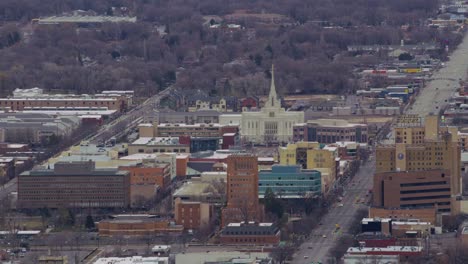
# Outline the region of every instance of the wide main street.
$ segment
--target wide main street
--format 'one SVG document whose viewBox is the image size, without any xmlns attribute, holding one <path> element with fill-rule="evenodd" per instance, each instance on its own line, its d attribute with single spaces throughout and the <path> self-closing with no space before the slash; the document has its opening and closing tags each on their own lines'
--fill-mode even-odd
<svg viewBox="0 0 468 264">
<path fill-rule="evenodd" d="M 331 248 L 335 245 L 342 233 L 348 232 L 357 213 L 360 208 L 367 208 L 367 205 L 362 204 L 361 201 L 367 200 L 367 191 L 372 188 L 372 178 L 375 168 L 375 160 L 372 156 L 370 160 L 362 165 L 355 176 L 345 189 L 345 193 L 342 201 L 342 205 L 333 208 L 323 217 L 319 226 L 313 230 L 308 241 L 304 242 L 295 254 L 293 263 L 298 264 L 306 264 L 319 262 L 324 263 Z M 336 224 L 340 225 L 340 230 L 336 231 Z"/>
<path fill-rule="evenodd" d="M 447 105 L 450 98 L 456 91 L 456 89 L 460 87 L 460 81 L 465 81 L 467 76 L 468 64 L 468 34 L 466 34 L 463 40 L 450 56 L 450 60 L 440 69 L 432 75 L 431 79 L 423 89 L 422 89 L 415 102 L 410 108 L 408 112 L 410 114 L 426 115 L 430 113 L 438 114 L 439 110 L 444 108 L 445 105 Z"/>
<path fill-rule="evenodd" d="M 353 181 L 355 182 L 355 186 L 351 186 L 343 198 L 343 207 L 338 207 L 332 208 L 328 214 L 322 220 L 322 225 L 313 230 L 309 240 L 302 244 L 295 254 L 292 263 L 299 264 L 307 264 L 319 261 L 323 263 L 330 257 L 328 254 L 338 241 L 338 235 L 332 235 L 336 223 L 341 225 L 341 230 L 345 233 L 349 231 L 350 225 L 359 207 L 355 202 L 357 198 L 362 196 L 366 191 L 372 187 L 372 179 L 375 169 L 375 162 L 370 161 L 361 168 Z M 416 114 L 423 116 L 432 113 L 436 114 L 448 104 L 450 97 L 454 94 L 460 85 L 460 81 L 465 81 L 467 76 L 468 66 L 468 34 L 466 34 L 462 41 L 455 51 L 451 54 L 450 59 L 443 67 L 433 74 L 430 80 L 420 92 L 413 105 L 409 107 L 406 113 L 411 114 Z"/>
</svg>

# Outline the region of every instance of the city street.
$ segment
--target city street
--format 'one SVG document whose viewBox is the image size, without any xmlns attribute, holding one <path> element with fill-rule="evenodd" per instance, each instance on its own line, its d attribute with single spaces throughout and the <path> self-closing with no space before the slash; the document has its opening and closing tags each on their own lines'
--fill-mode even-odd
<svg viewBox="0 0 468 264">
<path fill-rule="evenodd" d="M 320 261 L 324 264 L 328 253 L 342 234 L 348 232 L 357 212 L 361 208 L 367 208 L 367 205 L 359 203 L 359 200 L 368 200 L 366 194 L 372 187 L 372 179 L 375 168 L 375 159 L 371 158 L 367 163 L 363 164 L 355 176 L 345 189 L 345 194 L 342 201 L 343 206 L 337 206 L 333 208 L 322 218 L 321 223 L 317 228 L 313 230 L 308 241 L 304 242 L 295 254 L 292 263 L 299 264 L 308 264 L 312 262 Z M 340 230 L 335 233 L 336 229 L 336 224 L 340 224 Z"/>
<path fill-rule="evenodd" d="M 334 207 L 322 220 L 323 225 L 313 231 L 309 240 L 301 245 L 300 249 L 296 253 L 293 263 L 302 263 L 306 264 L 318 261 L 324 262 L 330 249 L 334 246 L 340 234 L 334 234 L 335 224 L 339 224 L 343 232 L 347 232 L 355 214 L 361 205 L 355 204 L 356 200 L 364 195 L 372 186 L 372 178 L 375 168 L 375 161 L 372 161 L 361 168 L 353 181 L 357 185 L 349 187 L 343 199 L 343 207 Z M 412 114 L 425 115 L 431 112 L 437 115 L 439 110 L 447 105 L 450 98 L 456 91 L 459 86 L 460 80 L 465 80 L 467 76 L 468 64 L 468 35 L 466 35 L 461 43 L 456 50 L 452 53 L 450 61 L 446 62 L 445 66 L 435 73 L 427 84 L 421 91 L 413 105 L 408 109 L 407 113 Z"/>
<path fill-rule="evenodd" d="M 98 130 L 96 134 L 91 137 L 90 141 L 95 144 L 100 142 L 109 140 L 112 136 L 118 138 L 126 133 L 130 132 L 131 129 L 135 128 L 142 119 L 143 116 L 154 111 L 159 104 L 160 99 L 164 96 L 171 92 L 172 86 L 166 89 L 151 97 L 146 100 L 141 104 L 125 113 L 121 116 L 114 120 L 110 123 L 103 126 Z"/>
<path fill-rule="evenodd" d="M 465 81 L 467 76 L 468 64 L 468 33 L 464 38 L 462 42 L 452 54 L 450 58 L 440 70 L 434 73 L 429 83 L 422 89 L 415 102 L 409 110 L 408 113 L 413 114 L 425 115 L 431 112 L 438 114 L 439 110 L 447 104 L 449 99 L 456 91 L 459 86 L 460 80 Z"/>
</svg>

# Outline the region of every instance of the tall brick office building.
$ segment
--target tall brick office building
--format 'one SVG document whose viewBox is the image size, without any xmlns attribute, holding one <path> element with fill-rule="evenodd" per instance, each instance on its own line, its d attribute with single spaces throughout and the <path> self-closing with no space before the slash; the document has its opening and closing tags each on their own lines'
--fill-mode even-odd
<svg viewBox="0 0 468 264">
<path fill-rule="evenodd" d="M 222 226 L 226 225 L 230 223 L 236 222 L 255 221 L 259 222 L 263 220 L 264 212 L 263 205 L 259 204 L 258 193 L 258 160 L 257 156 L 250 154 L 235 154 L 227 157 L 227 187 L 226 189 L 227 205 L 222 212 Z"/>
</svg>

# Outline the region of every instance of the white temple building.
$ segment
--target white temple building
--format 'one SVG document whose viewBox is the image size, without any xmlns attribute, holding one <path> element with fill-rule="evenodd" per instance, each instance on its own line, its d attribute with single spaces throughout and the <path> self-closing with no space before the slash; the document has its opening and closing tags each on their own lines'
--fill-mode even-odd
<svg viewBox="0 0 468 264">
<path fill-rule="evenodd" d="M 231 124 L 236 123 L 240 125 L 240 133 L 244 142 L 251 142 L 255 144 L 275 143 L 288 142 L 292 141 L 293 135 L 293 127 L 295 123 L 304 123 L 304 112 L 294 111 L 287 111 L 281 107 L 281 101 L 278 97 L 276 91 L 274 79 L 274 66 L 272 66 L 271 76 L 272 76 L 270 89 L 268 99 L 264 106 L 260 111 L 244 112 L 240 114 L 230 114 L 220 115 L 220 124 Z"/>
</svg>

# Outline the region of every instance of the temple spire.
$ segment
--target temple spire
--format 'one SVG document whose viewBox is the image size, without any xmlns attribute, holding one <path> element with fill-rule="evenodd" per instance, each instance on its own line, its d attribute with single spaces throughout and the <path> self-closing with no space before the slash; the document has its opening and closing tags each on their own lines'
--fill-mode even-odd
<svg viewBox="0 0 468 264">
<path fill-rule="evenodd" d="M 267 103 L 267 107 L 280 107 L 279 100 L 278 100 L 275 86 L 274 73 L 274 64 L 272 64 L 271 73 L 271 82 L 268 100 Z"/>
</svg>

